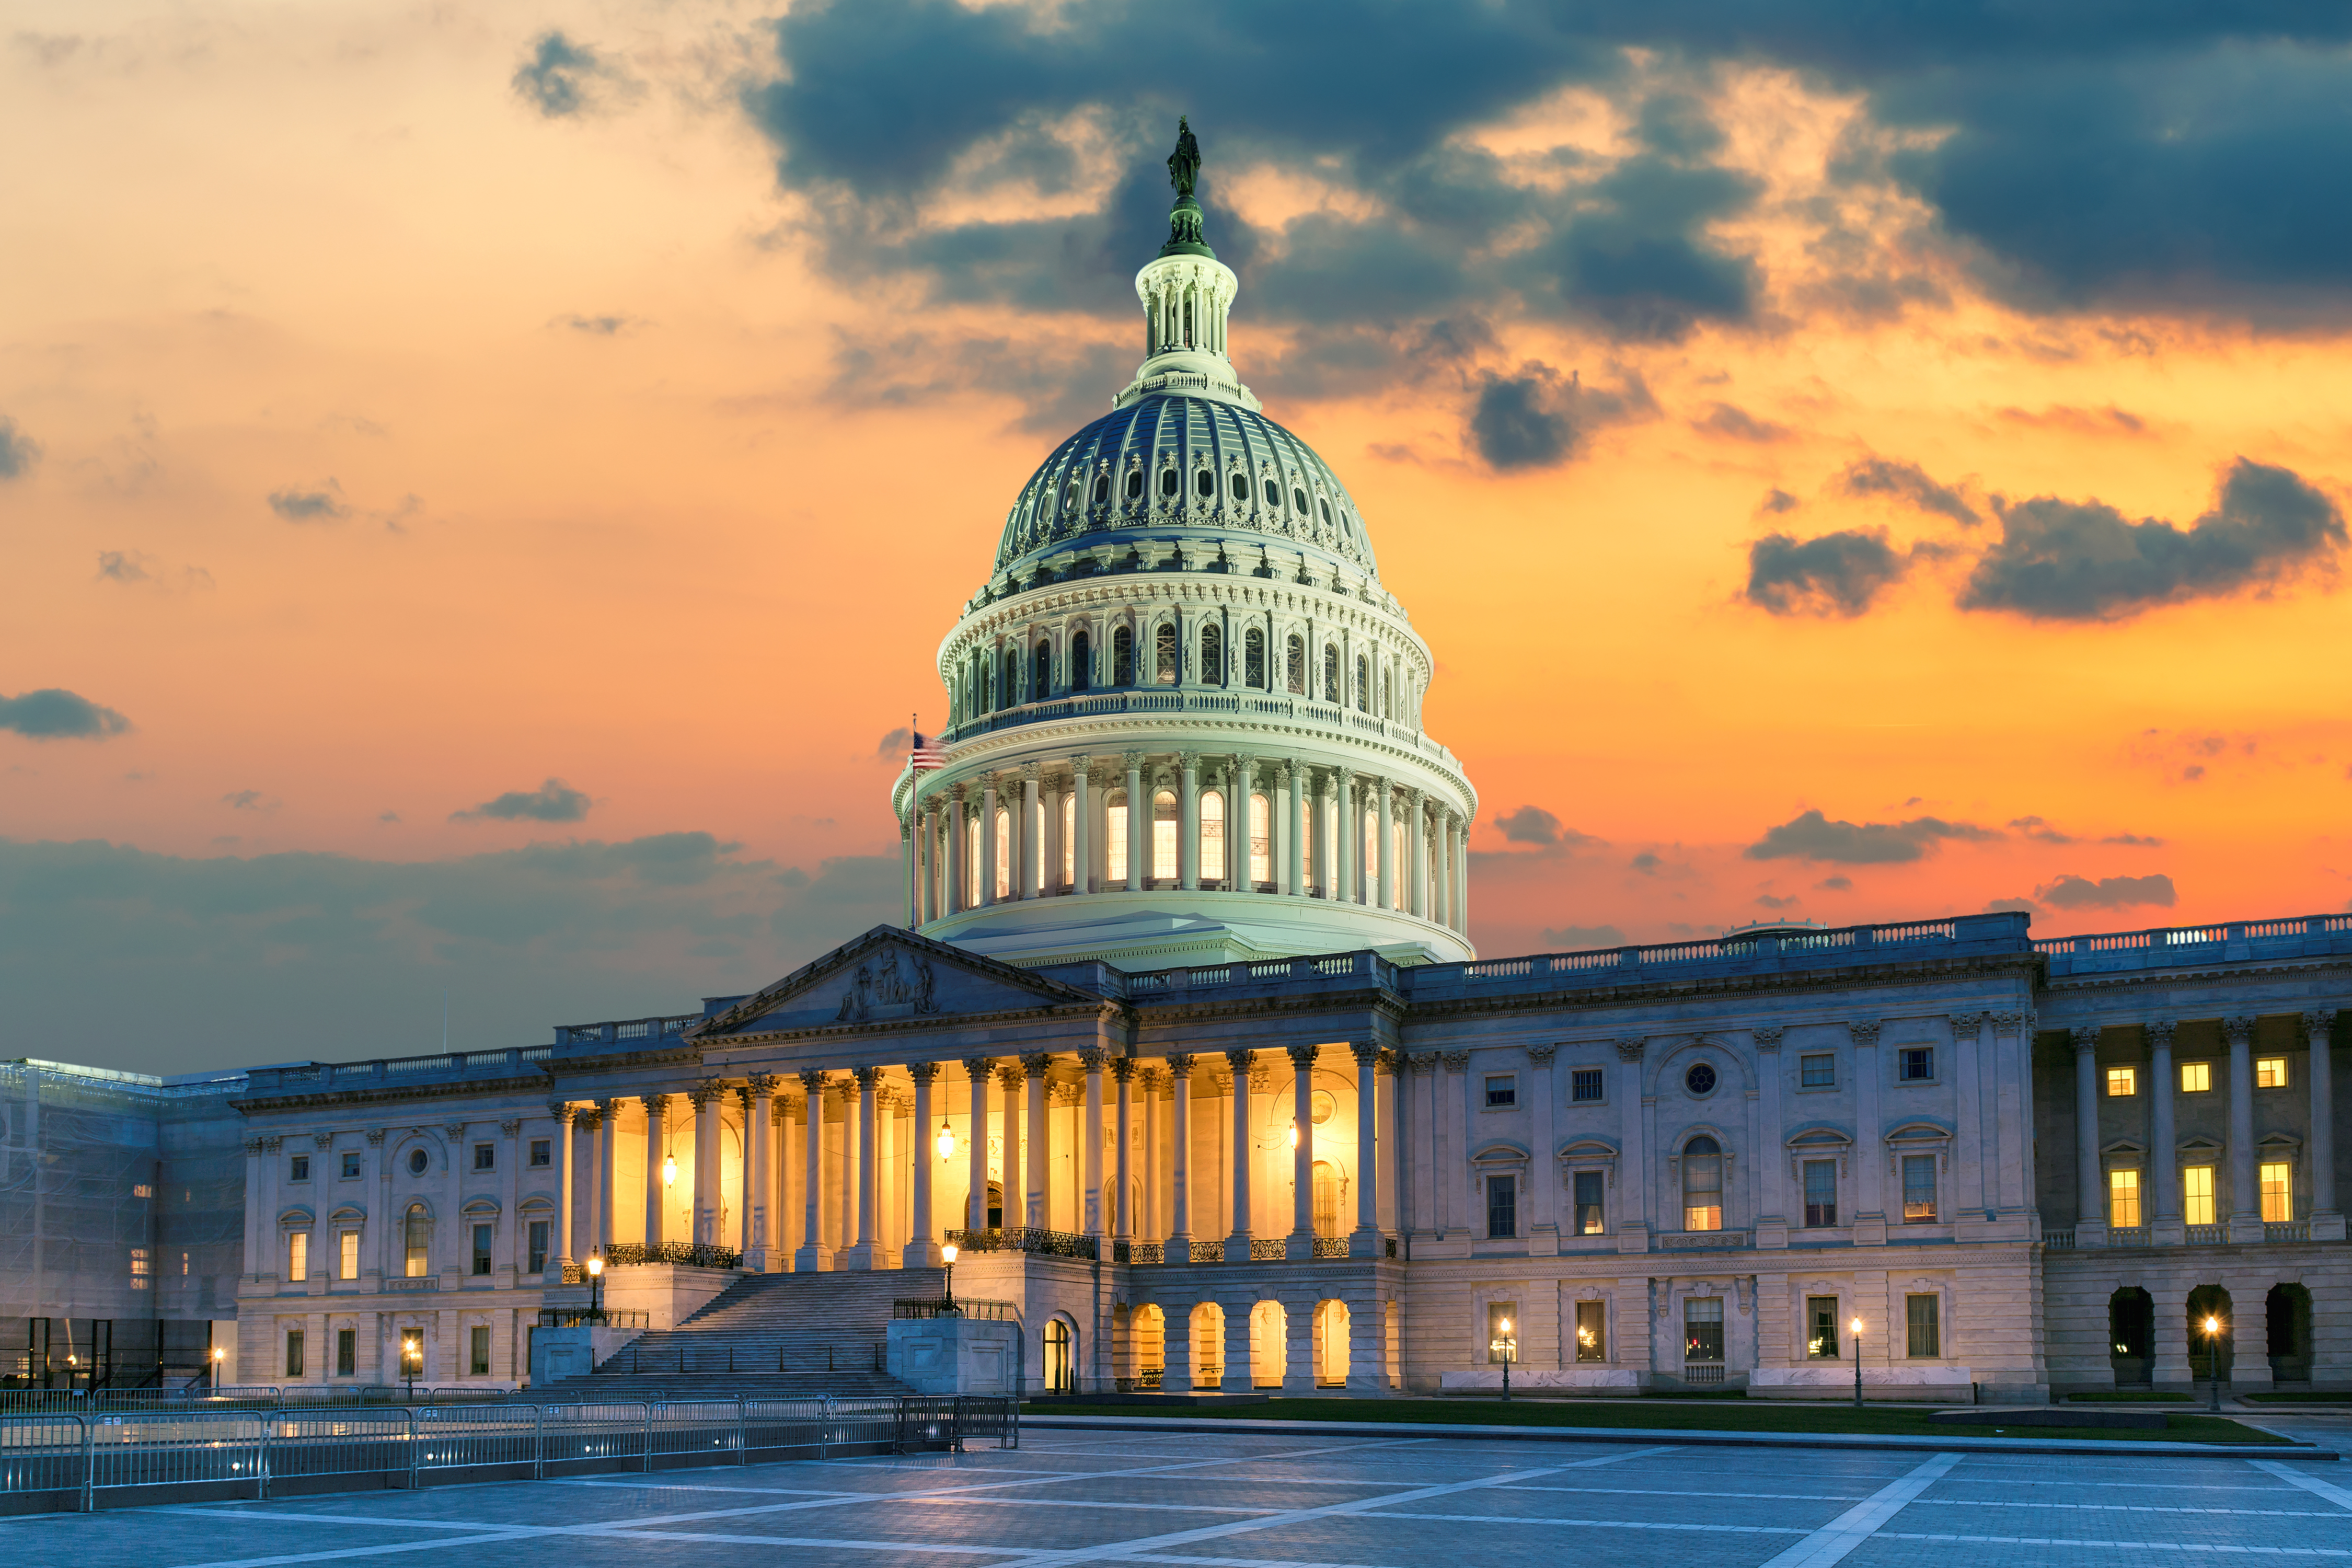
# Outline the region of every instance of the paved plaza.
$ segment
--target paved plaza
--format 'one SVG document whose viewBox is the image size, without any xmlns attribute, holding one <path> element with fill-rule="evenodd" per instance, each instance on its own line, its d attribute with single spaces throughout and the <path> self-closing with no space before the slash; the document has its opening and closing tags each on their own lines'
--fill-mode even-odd
<svg viewBox="0 0 2352 1568">
<path fill-rule="evenodd" d="M 267 1568 L 453 1554 L 471 1568 L 651 1568 L 677 1563 L 778 1563 L 799 1568 L 871 1568 L 897 1563 L 1005 1568 L 1136 1563 L 1241 1568 L 1549 1564 L 1593 1552 L 1614 1563 L 1933 1564 L 2126 1563 L 2148 1553 L 2227 1553 L 2325 1562 L 2352 1559 L 2352 1465 L 2231 1458 L 2168 1458 L 1679 1447 L 1673 1443 L 1572 1444 L 1032 1429 L 1019 1450 L 776 1464 L 616 1477 L 31 1517 L 0 1521 L 0 1545 L 11 1568 Z M 2342 1417 L 2297 1423 L 2315 1438 L 2352 1436 Z"/>
</svg>

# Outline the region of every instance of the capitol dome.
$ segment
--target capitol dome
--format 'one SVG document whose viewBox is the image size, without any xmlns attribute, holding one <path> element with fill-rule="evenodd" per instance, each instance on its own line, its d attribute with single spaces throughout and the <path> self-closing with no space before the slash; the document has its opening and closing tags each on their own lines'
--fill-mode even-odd
<svg viewBox="0 0 2352 1568">
<path fill-rule="evenodd" d="M 1380 575 L 1361 510 L 1328 464 L 1264 413 L 1226 353 L 1237 279 L 1207 245 L 1192 185 L 1199 151 L 1187 129 L 1169 166 L 1177 191 L 1169 241 L 1135 278 L 1145 324 L 1146 358 L 1105 414 L 1060 444 L 1024 485 L 1005 519 L 991 573 L 939 647 L 939 668 L 950 699 L 943 765 L 902 773 L 893 791 L 906 851 L 908 923 L 940 940 L 1023 965 L 1094 960 L 1136 969 L 1373 950 L 1399 962 L 1468 959 L 1466 836 L 1476 796 L 1453 754 L 1420 728 L 1434 659 Z"/>
</svg>

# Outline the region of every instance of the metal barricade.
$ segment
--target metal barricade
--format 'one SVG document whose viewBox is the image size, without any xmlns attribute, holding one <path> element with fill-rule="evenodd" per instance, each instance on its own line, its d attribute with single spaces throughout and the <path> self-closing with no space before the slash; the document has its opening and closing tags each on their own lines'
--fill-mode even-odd
<svg viewBox="0 0 2352 1568">
<path fill-rule="evenodd" d="M 647 1468 L 651 1409 L 641 1402 L 557 1405 L 541 1408 L 541 1473 L 546 1474 L 592 1473 Z"/>
<path fill-rule="evenodd" d="M 24 1388 L 0 1390 L 0 1414 L 65 1414 L 84 1411 L 92 1407 L 91 1396 L 85 1391 Z"/>
<path fill-rule="evenodd" d="M 351 1409 L 280 1411 L 268 1417 L 263 1457 L 264 1496 L 289 1486 L 294 1490 L 349 1490 L 363 1485 L 403 1486 L 408 1484 L 415 1427 L 406 1409 Z"/>
<path fill-rule="evenodd" d="M 957 1402 L 953 1395 L 898 1395 L 896 1447 L 900 1454 L 961 1447 Z"/>
<path fill-rule="evenodd" d="M 533 1405 L 470 1405 L 423 1406 L 411 1413 L 415 1431 L 413 1468 L 422 1485 L 425 1472 L 496 1468 L 537 1475 L 544 1469 L 540 1447 L 541 1412 Z"/>
<path fill-rule="evenodd" d="M 647 1427 L 649 1448 L 653 1464 L 740 1462 L 741 1441 L 741 1402 L 733 1400 L 686 1401 L 652 1405 Z"/>
<path fill-rule="evenodd" d="M 184 1411 L 89 1415 L 89 1456 L 85 1474 L 85 1508 L 96 1507 L 100 1495 L 170 1488 L 172 1500 L 266 1495 L 264 1453 L 269 1420 L 264 1413 L 203 1409 Z M 144 1501 L 137 1497 L 116 1501 Z"/>
<path fill-rule="evenodd" d="M 11 1512 L 77 1510 L 81 1506 L 88 1461 L 89 1423 L 84 1417 L 71 1414 L 0 1415 L 0 1502 Z"/>
<path fill-rule="evenodd" d="M 1019 1448 L 1019 1398 L 997 1395 L 961 1395 L 955 1398 L 958 1436 L 965 1443 L 992 1440 L 999 1448 Z"/>
<path fill-rule="evenodd" d="M 841 1457 L 844 1453 L 868 1454 L 895 1452 L 899 1440 L 898 1399 L 891 1396 L 828 1398 L 827 1443 L 830 1457 Z"/>
<path fill-rule="evenodd" d="M 757 1453 L 764 1463 L 787 1458 L 822 1458 L 829 1457 L 827 1400 L 814 1396 L 803 1398 L 749 1399 L 742 1402 L 743 1452 L 748 1457 Z"/>
</svg>

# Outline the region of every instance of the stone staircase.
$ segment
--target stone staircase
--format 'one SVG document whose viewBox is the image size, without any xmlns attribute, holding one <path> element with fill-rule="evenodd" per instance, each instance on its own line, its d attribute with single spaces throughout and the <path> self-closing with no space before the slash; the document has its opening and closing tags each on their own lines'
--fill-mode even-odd
<svg viewBox="0 0 2352 1568">
<path fill-rule="evenodd" d="M 942 1269 L 916 1268 L 862 1272 L 746 1275 L 672 1330 L 647 1331 L 587 1374 L 555 1381 L 536 1391 L 567 1400 L 652 1400 L 900 1394 L 908 1387 L 879 1369 L 893 1301 L 901 1298 L 938 1298 L 945 1289 Z"/>
</svg>

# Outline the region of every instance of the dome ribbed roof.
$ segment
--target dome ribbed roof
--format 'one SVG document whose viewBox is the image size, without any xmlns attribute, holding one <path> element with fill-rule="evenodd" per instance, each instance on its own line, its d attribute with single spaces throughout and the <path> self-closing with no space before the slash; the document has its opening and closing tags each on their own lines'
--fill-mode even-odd
<svg viewBox="0 0 2352 1568">
<path fill-rule="evenodd" d="M 1010 511 L 995 562 L 1000 573 L 1035 554 L 1118 542 L 1123 536 L 1215 538 L 1232 554 L 1255 554 L 1261 546 L 1342 563 L 1377 580 L 1377 561 L 1355 503 L 1328 465 L 1303 441 L 1258 412 L 1212 397 L 1146 395 L 1096 420 L 1065 441 L 1038 468 Z M 1236 479 L 1245 482 L 1246 499 L 1235 492 Z"/>
</svg>

